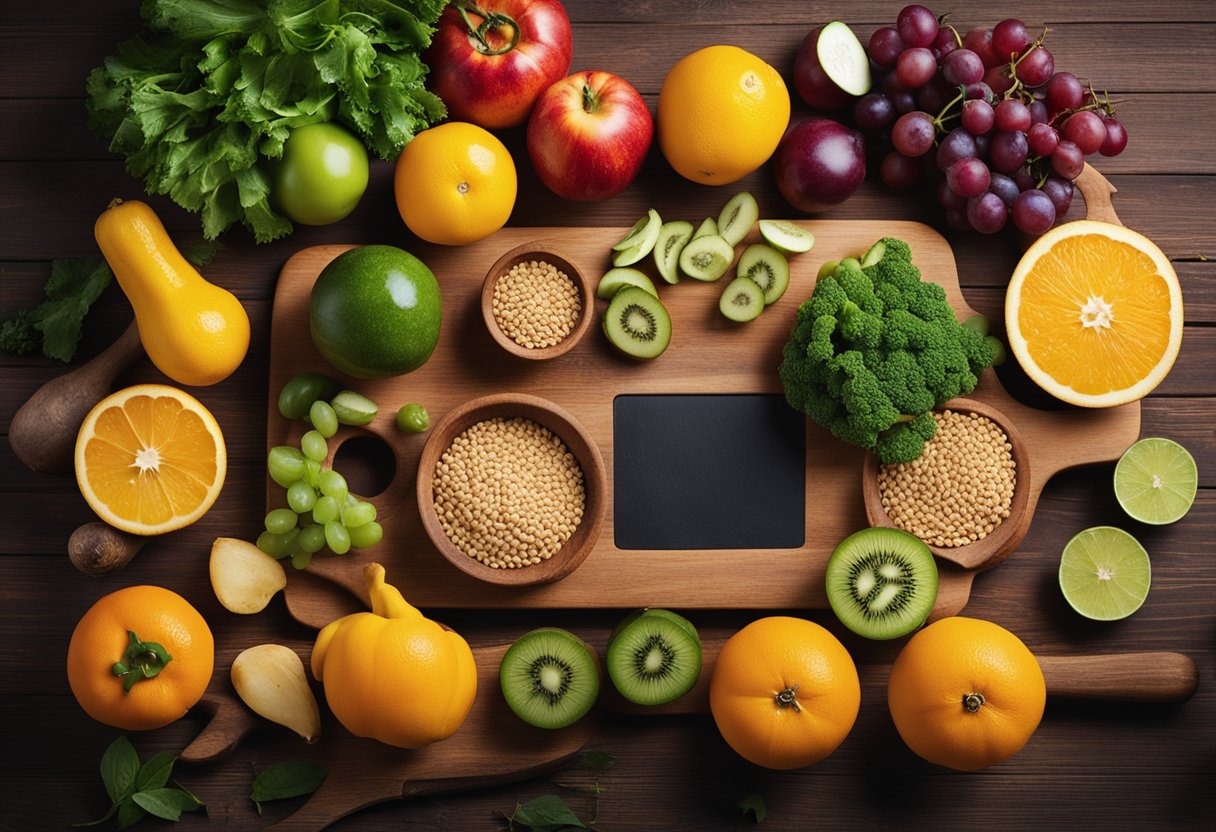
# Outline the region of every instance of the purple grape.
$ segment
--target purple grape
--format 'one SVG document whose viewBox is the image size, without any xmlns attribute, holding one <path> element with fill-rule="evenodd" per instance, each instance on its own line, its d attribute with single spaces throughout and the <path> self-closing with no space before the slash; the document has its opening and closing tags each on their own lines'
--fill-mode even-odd
<svg viewBox="0 0 1216 832">
<path fill-rule="evenodd" d="M 974 137 L 976 148 L 976 158 L 986 162 L 989 159 L 991 139 L 991 133 Z"/>
<path fill-rule="evenodd" d="M 1032 188 L 1019 194 L 1011 208 L 1012 217 L 1015 225 L 1025 233 L 1037 236 L 1047 231 L 1054 224 L 1056 217 L 1056 209 L 1051 199 L 1041 190 Z"/>
<path fill-rule="evenodd" d="M 875 31 L 869 40 L 869 56 L 879 67 L 890 68 L 894 66 L 898 57 L 907 47 L 895 27 L 884 27 Z"/>
<path fill-rule="evenodd" d="M 976 53 L 981 59 L 987 68 L 1003 63 L 992 49 L 992 30 L 986 27 L 978 27 L 969 31 L 964 37 L 964 47 Z"/>
<path fill-rule="evenodd" d="M 984 135 L 990 131 L 994 124 L 994 111 L 991 105 L 984 100 L 967 100 L 963 105 L 961 112 L 961 125 L 969 133 L 974 136 Z"/>
<path fill-rule="evenodd" d="M 966 86 L 965 92 L 967 100 L 982 100 L 990 104 L 995 100 L 995 96 L 991 88 L 986 83 L 982 82 L 974 84 L 970 84 Z"/>
<path fill-rule="evenodd" d="M 1079 108 L 1082 104 L 1085 93 L 1084 87 L 1076 76 L 1068 72 L 1061 72 L 1053 75 L 1048 81 L 1046 87 L 1046 103 L 1049 111 L 1053 113 L 1059 113 Z"/>
<path fill-rule="evenodd" d="M 932 146 L 937 133 L 932 117 L 922 111 L 915 111 L 899 116 L 891 130 L 891 142 L 896 151 L 908 157 L 919 157 L 928 152 Z"/>
<path fill-rule="evenodd" d="M 999 172 L 1008 174 L 1014 172 L 1025 162 L 1028 155 L 1027 135 L 1019 131 L 1015 132 L 997 131 L 992 138 L 990 152 L 990 161 L 993 169 Z"/>
<path fill-rule="evenodd" d="M 1007 207 L 1011 205 L 1021 190 L 1012 178 L 1004 174 L 993 172 L 990 176 L 989 191 L 997 195 L 1004 203 Z"/>
<path fill-rule="evenodd" d="M 946 171 L 947 182 L 951 190 L 963 197 L 973 198 L 978 197 L 988 189 L 990 180 L 990 172 L 986 164 L 977 158 L 964 158 L 953 163 Z"/>
<path fill-rule="evenodd" d="M 967 200 L 953 191 L 945 179 L 941 179 L 938 184 L 936 190 L 937 199 L 942 208 L 948 211 L 953 210 L 963 210 L 966 206 Z"/>
<path fill-rule="evenodd" d="M 899 35 L 908 47 L 929 47 L 934 41 L 939 31 L 939 23 L 932 11 L 921 5 L 907 5 L 898 13 L 896 25 Z"/>
<path fill-rule="evenodd" d="M 922 47 L 914 47 L 906 50 L 897 59 L 895 72 L 900 84 L 909 89 L 916 89 L 928 83 L 935 76 L 938 66 L 929 49 Z"/>
<path fill-rule="evenodd" d="M 912 112 L 917 110 L 916 97 L 911 91 L 904 89 L 897 89 L 897 90 L 885 93 L 893 103 L 896 113 L 901 115 Z"/>
<path fill-rule="evenodd" d="M 854 118 L 860 128 L 868 130 L 884 129 L 893 123 L 896 116 L 894 104 L 888 97 L 880 93 L 870 93 L 858 100 L 854 107 Z"/>
<path fill-rule="evenodd" d="M 938 169 L 944 172 L 959 159 L 975 157 L 977 152 L 975 138 L 960 127 L 953 130 L 941 141 L 935 159 Z"/>
<path fill-rule="evenodd" d="M 1012 178 L 1019 192 L 1025 191 L 1035 187 L 1035 179 L 1028 166 L 1024 166 L 1014 173 Z"/>
<path fill-rule="evenodd" d="M 1033 88 L 1038 87 L 1048 82 L 1054 71 L 1054 59 L 1052 55 L 1046 48 L 1039 46 L 1026 53 L 1017 63 L 1017 75 L 1026 87 Z"/>
<path fill-rule="evenodd" d="M 945 85 L 938 75 L 917 91 L 916 96 L 919 109 L 931 113 L 940 112 L 958 93 Z"/>
<path fill-rule="evenodd" d="M 1074 193 L 1074 187 L 1072 183 L 1057 176 L 1048 176 L 1042 187 L 1043 192 L 1047 194 L 1055 208 L 1057 217 L 1063 217 L 1069 210 Z"/>
<path fill-rule="evenodd" d="M 996 24 L 992 31 L 992 47 L 997 56 L 1002 62 L 1006 62 L 1021 54 L 1030 43 L 1030 38 L 1025 25 L 1018 19 L 1005 19 Z"/>
<path fill-rule="evenodd" d="M 1027 134 L 1028 149 L 1031 154 L 1042 157 L 1050 156 L 1056 148 L 1060 139 L 1058 132 L 1047 123 L 1032 124 Z"/>
<path fill-rule="evenodd" d="M 1004 227 L 1008 214 L 1008 209 L 1002 198 L 990 191 L 968 201 L 966 215 L 971 226 L 977 231 L 984 234 L 992 234 L 998 232 Z"/>
<path fill-rule="evenodd" d="M 1050 121 L 1049 112 L 1047 106 L 1043 100 L 1036 99 L 1029 105 L 1029 109 L 1031 116 L 1031 124 L 1045 124 Z"/>
<path fill-rule="evenodd" d="M 995 108 L 995 125 L 997 129 L 1009 132 L 1027 131 L 1031 125 L 1031 115 L 1028 107 L 1017 99 L 1007 99 L 1000 102 Z"/>
<path fill-rule="evenodd" d="M 1085 163 L 1085 155 L 1077 145 L 1071 141 L 1062 139 L 1058 144 L 1051 157 L 1051 166 L 1054 172 L 1065 179 L 1070 181 L 1076 179 L 1082 171 Z"/>
<path fill-rule="evenodd" d="M 960 48 L 958 40 L 954 30 L 949 27 L 941 27 L 930 46 L 930 48 L 939 62 L 947 55 Z"/>
<path fill-rule="evenodd" d="M 952 86 L 967 85 L 980 82 L 984 75 L 985 69 L 982 59 L 974 51 L 964 48 L 952 51 L 941 60 L 941 73 L 944 80 Z"/>
<path fill-rule="evenodd" d="M 952 229 L 960 231 L 967 231 L 972 230 L 967 216 L 966 207 L 960 208 L 951 208 L 946 210 L 946 217 L 947 223 Z"/>
<path fill-rule="evenodd" d="M 1107 116 L 1102 119 L 1106 130 L 1106 136 L 1099 150 L 1102 156 L 1116 156 L 1123 152 L 1128 142 L 1128 135 L 1125 127 L 1122 122 L 1111 116 Z"/>
<path fill-rule="evenodd" d="M 1098 151 L 1102 146 L 1106 138 L 1106 127 L 1101 117 L 1092 111 L 1082 111 L 1072 115 L 1064 122 L 1060 132 L 1063 138 L 1077 145 L 1084 155 L 1089 155 Z"/>
<path fill-rule="evenodd" d="M 896 189 L 905 189 L 913 187 L 920 178 L 920 166 L 918 162 L 897 152 L 890 152 L 883 160 L 880 166 L 880 179 L 889 187 Z"/>
<path fill-rule="evenodd" d="M 1009 74 L 1008 65 L 998 65 L 987 70 L 983 78 L 983 82 L 987 84 L 992 90 L 995 95 L 1003 95 L 1012 85 L 1013 81 Z"/>
</svg>

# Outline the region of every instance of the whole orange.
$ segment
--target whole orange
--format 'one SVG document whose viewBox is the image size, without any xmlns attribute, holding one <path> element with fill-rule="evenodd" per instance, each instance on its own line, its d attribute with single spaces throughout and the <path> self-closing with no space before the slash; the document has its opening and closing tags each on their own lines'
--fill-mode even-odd
<svg viewBox="0 0 1216 832">
<path fill-rule="evenodd" d="M 1017 636 L 993 622 L 963 617 L 952 617 L 937 621 L 916 634 L 903 649 L 893 665 L 888 684 L 888 703 L 896 728 L 910 749 L 929 762 L 964 771 L 977 770 L 1009 758 L 1023 747 L 1039 725 L 1045 707 L 1046 687 L 1037 659 Z"/>
<path fill-rule="evenodd" d="M 674 65 L 662 84 L 657 109 L 657 124 L 660 147 L 669 164 L 682 176 L 700 184 L 719 185 L 734 182 L 759 167 L 773 154 L 790 120 L 790 95 L 778 71 L 757 56 L 735 46 L 715 45 L 692 52 Z"/>
<path fill-rule="evenodd" d="M 730 638 L 719 653 L 710 683 L 710 708 L 723 739 L 741 756 L 755 764 L 774 769 L 791 769 L 809 765 L 826 757 L 842 743 L 855 722 L 860 703 L 860 686 L 855 664 L 843 645 L 826 629 L 808 620 L 778 616 L 756 620 Z"/>
<path fill-rule="evenodd" d="M 182 717 L 202 696 L 211 678 L 214 664 L 214 640 L 208 625 L 195 608 L 180 595 L 162 587 L 144 585 L 125 588 L 100 598 L 83 616 L 73 632 L 67 654 L 67 670 L 70 688 L 83 709 L 95 720 L 125 730 L 146 730 L 162 727 Z"/>
</svg>

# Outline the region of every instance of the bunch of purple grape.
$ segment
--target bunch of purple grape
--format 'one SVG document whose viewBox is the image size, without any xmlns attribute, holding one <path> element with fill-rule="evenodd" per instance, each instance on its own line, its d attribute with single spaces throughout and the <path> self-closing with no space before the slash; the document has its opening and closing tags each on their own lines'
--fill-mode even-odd
<svg viewBox="0 0 1216 832">
<path fill-rule="evenodd" d="M 978 27 L 962 35 L 922 5 L 908 5 L 900 11 L 895 26 L 879 28 L 871 37 L 868 50 L 871 61 L 887 74 L 854 106 L 854 118 L 862 129 L 887 133 L 893 149 L 881 162 L 880 178 L 892 188 L 910 188 L 919 181 L 923 169 L 944 174 L 936 193 L 952 228 L 991 234 L 1002 229 L 1009 218 L 1021 231 L 1038 236 L 1068 211 L 1073 195 L 1073 182 L 1082 172 L 1087 154 L 1119 155 L 1127 144 L 1127 130 L 1115 116 L 1109 99 L 1067 72 L 1055 72 L 1053 55 L 1042 45 L 1047 31 L 1033 40 L 1021 20 L 1005 19 L 990 28 Z"/>
</svg>

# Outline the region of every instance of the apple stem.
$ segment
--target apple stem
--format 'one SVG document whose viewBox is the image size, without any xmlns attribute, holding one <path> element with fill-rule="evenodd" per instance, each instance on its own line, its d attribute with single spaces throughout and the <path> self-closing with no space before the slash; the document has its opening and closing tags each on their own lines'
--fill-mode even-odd
<svg viewBox="0 0 1216 832">
<path fill-rule="evenodd" d="M 582 90 L 582 106 L 584 111 L 589 114 L 597 111 L 600 104 L 600 96 L 588 83 L 584 83 Z"/>
<path fill-rule="evenodd" d="M 474 3 L 462 2 L 454 5 L 466 26 L 476 49 L 483 55 L 492 56 L 505 54 L 513 50 L 518 44 L 521 36 L 519 26 L 511 16 L 496 11 L 486 12 Z M 510 27 L 512 33 L 511 40 L 503 47 L 495 48 L 490 45 L 486 37 L 487 33 L 504 26 Z M 475 27 L 469 16 L 469 11 L 482 18 L 481 23 Z"/>
</svg>

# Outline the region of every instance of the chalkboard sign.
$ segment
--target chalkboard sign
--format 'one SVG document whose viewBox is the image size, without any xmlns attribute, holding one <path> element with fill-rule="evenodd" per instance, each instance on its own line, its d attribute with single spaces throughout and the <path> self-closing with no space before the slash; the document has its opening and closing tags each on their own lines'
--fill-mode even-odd
<svg viewBox="0 0 1216 832">
<path fill-rule="evenodd" d="M 620 549 L 675 550 L 702 549 L 797 549 L 805 543 L 805 417 L 788 406 L 780 395 L 618 395 L 614 402 L 613 456 L 615 545 Z"/>
</svg>

